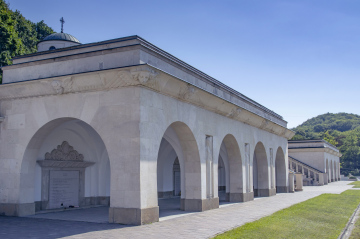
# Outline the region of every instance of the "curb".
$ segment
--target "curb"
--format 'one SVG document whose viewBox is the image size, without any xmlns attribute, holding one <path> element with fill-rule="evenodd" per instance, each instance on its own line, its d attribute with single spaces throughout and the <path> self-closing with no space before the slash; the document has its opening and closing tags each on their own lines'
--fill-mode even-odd
<svg viewBox="0 0 360 239">
<path fill-rule="evenodd" d="M 344 229 L 339 236 L 338 239 L 348 239 L 351 235 L 352 230 L 353 230 L 355 223 L 359 217 L 360 211 L 360 203 L 350 218 Z"/>
</svg>

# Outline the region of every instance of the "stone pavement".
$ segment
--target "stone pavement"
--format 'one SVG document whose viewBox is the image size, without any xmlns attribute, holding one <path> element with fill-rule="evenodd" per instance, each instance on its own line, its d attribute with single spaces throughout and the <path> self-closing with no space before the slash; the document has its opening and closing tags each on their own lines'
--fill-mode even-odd
<svg viewBox="0 0 360 239">
<path fill-rule="evenodd" d="M 61 220 L 47 219 L 32 217 L 25 218 L 9 217 L 0 216 L 0 238 L 107 238 L 182 238 L 208 238 L 220 233 L 272 214 L 277 211 L 288 207 L 292 205 L 317 196 L 324 193 L 334 193 L 338 194 L 352 187 L 348 185 L 349 181 L 340 181 L 317 187 L 305 187 L 303 192 L 281 194 L 271 197 L 257 198 L 253 201 L 242 203 L 230 203 L 221 205 L 219 209 L 196 213 L 182 214 L 170 219 L 147 225 L 139 226 L 127 226 L 114 224 L 72 221 L 63 219 Z M 97 218 L 97 211 L 76 210 L 87 215 L 85 217 Z"/>
</svg>

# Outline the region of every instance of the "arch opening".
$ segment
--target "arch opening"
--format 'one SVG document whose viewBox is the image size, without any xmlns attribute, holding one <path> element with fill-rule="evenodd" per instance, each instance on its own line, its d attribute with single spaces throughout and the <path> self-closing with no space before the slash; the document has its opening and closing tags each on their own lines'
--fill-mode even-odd
<svg viewBox="0 0 360 239">
<path fill-rule="evenodd" d="M 201 169 L 200 158 L 197 143 L 193 134 L 188 126 L 181 122 L 174 122 L 166 130 L 161 140 L 157 161 L 157 188 L 159 211 L 160 217 L 181 213 L 180 210 L 185 211 L 200 211 L 192 202 L 195 200 L 201 200 Z"/>
<path fill-rule="evenodd" d="M 256 146 L 254 151 L 253 162 L 253 187 L 254 197 L 257 197 L 270 196 L 274 194 L 271 189 L 270 187 L 269 176 L 269 170 L 267 157 L 264 145 L 260 142 L 258 142 Z"/>
<path fill-rule="evenodd" d="M 79 119 L 71 118 L 60 118 L 48 122 L 37 131 L 29 142 L 24 153 L 21 167 L 20 190 L 20 203 L 34 203 L 34 212 L 46 210 L 73 207 L 80 207 L 96 205 L 104 205 L 109 206 L 110 202 L 110 163 L 107 151 L 104 142 L 94 128 Z"/>
<path fill-rule="evenodd" d="M 247 201 L 246 197 L 243 190 L 243 175 L 242 162 L 239 145 L 238 145 L 237 141 L 233 135 L 229 134 L 224 137 L 224 138 L 221 144 L 219 153 L 218 162 L 218 190 L 219 200 L 223 202 L 225 201 L 236 202 L 240 202 Z"/>
</svg>

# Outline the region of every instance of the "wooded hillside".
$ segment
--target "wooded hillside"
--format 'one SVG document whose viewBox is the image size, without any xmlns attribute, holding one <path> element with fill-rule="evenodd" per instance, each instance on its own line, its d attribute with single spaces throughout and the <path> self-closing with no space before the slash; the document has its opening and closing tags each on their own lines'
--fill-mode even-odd
<svg viewBox="0 0 360 239">
<path fill-rule="evenodd" d="M 26 19 L 18 10 L 14 11 L 10 10 L 10 5 L 3 0 L 0 0 L 0 67 L 12 64 L 11 58 L 15 56 L 33 53 L 37 51 L 37 43 L 45 37 L 50 34 L 54 33 L 53 29 L 49 27 L 42 21 L 34 23 Z M 0 68 L 0 85 L 2 81 L 2 72 Z"/>
<path fill-rule="evenodd" d="M 304 123 L 293 129 L 297 133 L 291 140 L 312 139 L 323 139 L 338 147 L 343 155 L 341 158 L 341 166 L 343 170 L 348 169 L 347 171 L 352 171 L 353 174 L 358 174 L 360 166 L 360 116 L 355 114 L 341 113 L 334 114 L 328 113 L 310 119 L 304 122 Z"/>
</svg>

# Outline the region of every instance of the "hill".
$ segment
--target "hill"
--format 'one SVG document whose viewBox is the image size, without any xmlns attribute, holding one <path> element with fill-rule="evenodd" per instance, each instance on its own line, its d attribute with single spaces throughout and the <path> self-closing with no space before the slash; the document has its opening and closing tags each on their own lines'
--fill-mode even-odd
<svg viewBox="0 0 360 239">
<path fill-rule="evenodd" d="M 18 10 L 14 11 L 10 10 L 9 6 L 10 5 L 3 0 L 0 0 L 0 66 L 12 65 L 11 58 L 15 56 L 33 53 L 37 51 L 37 43 L 45 37 L 50 34 L 54 33 L 53 29 L 49 27 L 42 21 L 34 23 L 24 17 Z M 2 81 L 2 72 L 0 68 L 0 85 Z"/>
<path fill-rule="evenodd" d="M 341 158 L 341 167 L 343 171 L 352 171 L 353 174 L 358 174 L 360 166 L 360 116 L 355 114 L 341 113 L 334 114 L 330 113 L 327 113 L 322 115 L 317 116 L 306 121 L 302 124 L 293 129 L 296 133 L 292 140 L 313 139 L 323 139 L 338 147 L 343 156 Z"/>
</svg>

